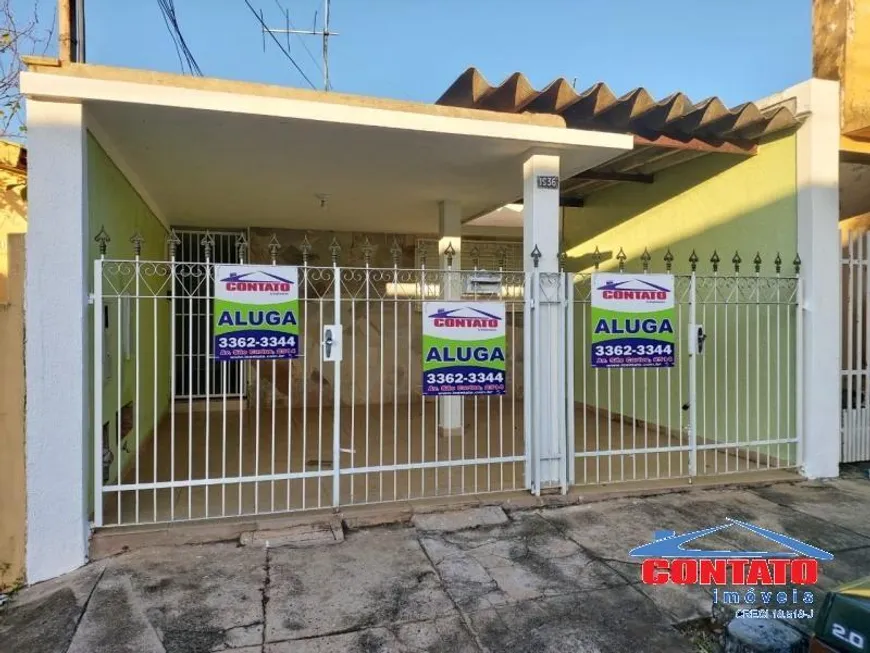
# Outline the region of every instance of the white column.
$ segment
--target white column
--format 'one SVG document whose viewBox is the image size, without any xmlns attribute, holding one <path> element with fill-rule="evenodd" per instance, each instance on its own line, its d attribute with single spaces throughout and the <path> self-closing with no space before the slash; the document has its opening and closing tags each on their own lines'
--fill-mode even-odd
<svg viewBox="0 0 870 653">
<path fill-rule="evenodd" d="M 439 263 L 442 270 L 451 269 L 457 271 L 461 271 L 461 208 L 457 202 L 441 201 L 439 205 Z M 439 401 L 439 424 L 441 435 L 461 435 L 463 423 L 463 399 L 458 397 L 441 397 Z M 462 281 L 461 274 L 449 274 L 444 272 L 441 293 L 443 300 L 454 301 L 462 300 Z M 450 255 L 444 254 L 449 251 Z"/>
<path fill-rule="evenodd" d="M 523 247 L 526 273 L 536 271 L 542 273 L 538 283 L 532 282 L 530 291 L 535 300 L 534 309 L 530 311 L 526 302 L 525 328 L 529 333 L 524 359 L 525 376 L 524 401 L 528 403 L 526 414 L 526 441 L 532 463 L 530 471 L 532 488 L 537 491 L 545 487 L 558 484 L 565 470 L 562 468 L 567 425 L 565 419 L 566 386 L 564 372 L 564 349 L 560 355 L 562 305 L 548 300 L 558 299 L 557 278 L 546 275 L 559 272 L 560 223 L 559 218 L 559 186 L 550 187 L 548 180 L 559 177 L 560 160 L 557 155 L 533 154 L 525 161 L 523 169 L 524 178 L 523 213 L 524 243 Z M 540 257 L 536 268 L 532 254 L 536 247 Z M 540 462 L 540 476 L 535 468 Z"/>
<path fill-rule="evenodd" d="M 88 529 L 87 482 L 89 418 L 89 369 L 87 328 L 88 312 L 88 227 L 86 205 L 86 138 L 81 104 L 27 101 L 28 150 L 28 224 L 25 283 L 26 375 L 27 582 L 35 583 L 72 570 L 86 562 Z"/>
<path fill-rule="evenodd" d="M 838 82 L 813 79 L 794 88 L 799 113 L 810 112 L 797 134 L 797 190 L 798 250 L 802 263 L 801 276 L 803 280 L 803 384 L 798 418 L 801 422 L 803 441 L 803 474 L 809 478 L 825 478 L 839 476 L 840 432 L 841 308 L 837 291 L 841 282 L 839 228 L 839 141 L 840 133 L 839 86 Z"/>
</svg>

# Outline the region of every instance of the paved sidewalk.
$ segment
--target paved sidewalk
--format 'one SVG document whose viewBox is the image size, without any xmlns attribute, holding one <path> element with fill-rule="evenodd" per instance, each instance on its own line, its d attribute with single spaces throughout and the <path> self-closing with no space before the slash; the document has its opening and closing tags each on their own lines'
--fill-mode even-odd
<svg viewBox="0 0 870 653">
<path fill-rule="evenodd" d="M 94 563 L 63 578 L 20 591 L 0 618 L 0 651 L 20 653 L 208 653 L 227 650 L 237 653 L 404 652 L 556 652 L 694 651 L 694 646 L 672 624 L 710 614 L 711 594 L 700 588 L 667 589 L 640 586 L 638 564 L 627 556 L 629 549 L 650 540 L 654 531 L 665 528 L 681 532 L 721 523 L 727 515 L 800 538 L 835 554 L 834 562 L 824 563 L 821 589 L 870 573 L 870 481 L 855 476 L 828 483 L 781 484 L 742 490 L 709 489 L 513 513 L 507 517 L 496 507 L 481 513 L 448 513 L 419 519 L 416 527 L 394 526 L 347 532 L 342 542 L 305 548 L 247 546 L 231 543 L 145 549 Z M 759 548 L 742 530 L 726 529 L 717 544 L 730 548 Z"/>
</svg>

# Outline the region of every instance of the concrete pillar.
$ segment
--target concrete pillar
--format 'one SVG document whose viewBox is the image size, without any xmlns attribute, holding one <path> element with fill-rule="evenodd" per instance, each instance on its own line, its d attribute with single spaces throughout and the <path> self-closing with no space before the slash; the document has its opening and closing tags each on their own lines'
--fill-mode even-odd
<svg viewBox="0 0 870 653">
<path fill-rule="evenodd" d="M 461 207 L 456 201 L 440 201 L 439 206 L 439 263 L 442 270 L 452 269 L 456 274 L 444 272 L 441 287 L 441 297 L 447 301 L 459 301 L 462 297 L 462 290 L 461 263 Z M 440 397 L 439 402 L 439 425 L 441 434 L 450 436 L 461 435 L 463 424 L 463 399 L 459 397 Z"/>
<path fill-rule="evenodd" d="M 524 399 L 526 403 L 525 422 L 527 455 L 531 463 L 527 476 L 533 491 L 562 483 L 567 472 L 565 461 L 567 423 L 565 414 L 566 388 L 564 349 L 559 349 L 564 335 L 561 329 L 564 308 L 558 300 L 558 291 L 553 284 L 559 282 L 555 276 L 547 276 L 559 272 L 560 221 L 559 216 L 559 184 L 552 185 L 552 177 L 559 178 L 560 159 L 557 155 L 533 154 L 524 163 L 523 225 L 525 271 L 542 273 L 529 281 L 529 292 L 535 301 L 532 310 L 526 303 L 524 364 L 525 374 Z M 536 248 L 540 256 L 536 267 L 532 253 Z"/>
<path fill-rule="evenodd" d="M 26 242 L 25 303 L 27 535 L 26 552 L 28 583 L 35 583 L 75 569 L 86 561 L 88 528 L 88 492 L 86 486 L 89 461 L 87 439 L 90 433 L 88 306 L 88 234 L 86 166 L 86 140 L 82 104 L 27 101 L 28 150 L 28 231 Z"/>
<path fill-rule="evenodd" d="M 838 288 L 841 284 L 839 227 L 839 86 L 838 82 L 813 79 L 790 90 L 797 99 L 797 112 L 809 114 L 797 134 L 797 193 L 798 251 L 802 262 L 803 304 L 801 314 L 803 330 L 803 379 L 800 404 L 802 411 L 798 416 L 803 442 L 803 474 L 809 478 L 838 477 L 840 452 L 841 310 Z"/>
</svg>

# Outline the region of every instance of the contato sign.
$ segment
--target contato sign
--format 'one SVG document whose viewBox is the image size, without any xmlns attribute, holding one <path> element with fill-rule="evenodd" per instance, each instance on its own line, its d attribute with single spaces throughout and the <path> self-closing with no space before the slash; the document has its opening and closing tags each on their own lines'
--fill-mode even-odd
<svg viewBox="0 0 870 653">
<path fill-rule="evenodd" d="M 646 274 L 635 276 L 625 274 L 593 273 L 592 280 L 591 312 L 592 316 L 591 355 L 592 366 L 601 368 L 662 367 L 673 367 L 675 360 L 674 276 L 667 274 Z"/>
<path fill-rule="evenodd" d="M 299 351 L 299 337 L 298 272 L 296 267 L 285 266 L 215 265 L 214 354 L 217 360 L 288 359 L 297 358 Z"/>
<path fill-rule="evenodd" d="M 500 395 L 505 393 L 506 383 L 506 369 L 505 304 L 496 302 L 474 302 L 466 303 L 424 302 L 423 309 L 423 395 Z"/>
</svg>

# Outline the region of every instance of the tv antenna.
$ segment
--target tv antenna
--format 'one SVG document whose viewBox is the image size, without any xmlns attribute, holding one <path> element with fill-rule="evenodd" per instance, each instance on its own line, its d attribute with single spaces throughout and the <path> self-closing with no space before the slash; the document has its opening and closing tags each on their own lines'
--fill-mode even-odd
<svg viewBox="0 0 870 653">
<path fill-rule="evenodd" d="M 260 20 L 262 27 L 264 52 L 266 45 L 266 35 L 270 34 L 274 38 L 276 34 L 286 35 L 286 43 L 287 53 L 290 49 L 290 36 L 294 34 L 300 36 L 316 36 L 322 39 L 322 65 L 319 65 L 303 39 L 303 46 L 311 59 L 322 73 L 323 77 L 323 91 L 331 91 L 331 85 L 329 71 L 329 39 L 339 34 L 330 30 L 330 10 L 331 0 L 324 0 L 322 26 L 319 30 L 317 26 L 319 12 L 315 11 L 312 28 L 308 30 L 295 28 L 290 19 L 290 12 L 277 0 L 276 4 L 281 8 L 285 16 L 285 28 L 268 28 L 263 20 L 262 9 L 260 13 Z"/>
</svg>

